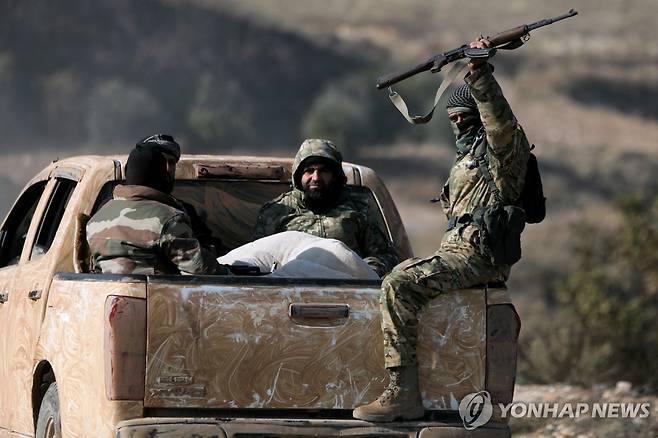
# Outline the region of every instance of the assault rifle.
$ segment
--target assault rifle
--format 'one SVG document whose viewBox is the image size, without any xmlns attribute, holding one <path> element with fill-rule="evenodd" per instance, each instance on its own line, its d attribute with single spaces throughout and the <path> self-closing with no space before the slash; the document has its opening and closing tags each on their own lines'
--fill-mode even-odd
<svg viewBox="0 0 658 438">
<path fill-rule="evenodd" d="M 487 58 L 493 55 L 497 49 L 512 50 L 521 46 L 529 37 L 529 33 L 538 28 L 549 25 L 567 18 L 577 15 L 577 11 L 572 9 L 567 13 L 554 18 L 545 19 L 532 23 L 519 26 L 499 33 L 493 36 L 487 38 L 491 43 L 491 48 L 483 49 L 471 48 L 467 45 L 439 54 L 433 56 L 409 70 L 402 72 L 389 75 L 379 78 L 377 84 L 377 89 L 385 88 L 424 71 L 438 72 L 446 65 L 464 58 Z"/>
</svg>

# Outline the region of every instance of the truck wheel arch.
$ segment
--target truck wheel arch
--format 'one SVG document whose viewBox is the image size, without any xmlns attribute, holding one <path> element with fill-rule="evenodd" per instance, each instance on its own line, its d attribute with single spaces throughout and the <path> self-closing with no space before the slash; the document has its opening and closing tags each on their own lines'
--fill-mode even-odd
<svg viewBox="0 0 658 438">
<path fill-rule="evenodd" d="M 31 396 L 32 402 L 33 416 L 34 430 L 36 431 L 40 408 L 44 397 L 48 389 L 56 380 L 54 371 L 50 363 L 46 360 L 42 360 L 36 367 L 33 375 L 32 392 Z"/>
</svg>

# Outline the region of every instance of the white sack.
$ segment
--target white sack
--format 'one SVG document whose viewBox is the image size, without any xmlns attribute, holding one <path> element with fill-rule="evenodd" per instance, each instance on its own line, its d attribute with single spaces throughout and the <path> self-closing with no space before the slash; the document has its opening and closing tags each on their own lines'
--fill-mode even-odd
<svg viewBox="0 0 658 438">
<path fill-rule="evenodd" d="M 277 268 L 270 276 L 277 277 L 346 279 L 379 279 L 378 275 L 355 253 L 340 241 L 333 239 L 326 239 L 295 231 L 288 231 L 269 236 L 244 245 L 217 259 L 219 263 L 229 265 L 247 265 L 258 266 L 262 272 L 269 272 L 276 262 Z"/>
</svg>

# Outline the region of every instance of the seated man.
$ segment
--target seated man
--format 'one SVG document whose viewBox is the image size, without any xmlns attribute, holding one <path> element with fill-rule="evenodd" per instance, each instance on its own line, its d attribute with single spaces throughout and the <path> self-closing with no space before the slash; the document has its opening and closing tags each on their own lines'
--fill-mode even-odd
<svg viewBox="0 0 658 438">
<path fill-rule="evenodd" d="M 154 148 L 142 147 L 138 145 L 130 154 L 126 167 L 126 185 L 116 187 L 112 199 L 99 209 L 90 219 L 85 229 L 92 257 L 92 268 L 94 272 L 129 274 L 203 274 L 226 273 L 225 269 L 218 264 L 213 254 L 205 250 L 194 236 L 188 214 L 181 209 L 181 204 L 170 195 L 173 188 L 175 163 L 168 165 L 166 156 Z"/>
<path fill-rule="evenodd" d="M 372 207 L 367 200 L 357 196 L 346 187 L 346 178 L 342 168 L 342 156 L 331 141 L 316 139 L 307 139 L 302 144 L 295 158 L 293 166 L 293 190 L 283 194 L 261 208 L 253 236 L 253 240 L 284 231 L 300 231 L 320 237 L 339 240 L 365 260 L 368 264 L 380 277 L 389 272 L 398 262 L 398 257 L 389 239 L 374 220 L 374 215 L 370 214 Z"/>
<path fill-rule="evenodd" d="M 171 135 L 161 134 L 155 134 L 140 140 L 135 147 L 137 149 L 152 149 L 162 154 L 166 160 L 167 166 L 167 171 L 173 180 L 175 177 L 176 165 L 180 159 L 181 155 L 181 151 L 180 146 Z M 194 235 L 203 247 L 215 255 L 222 246 L 222 243 L 220 239 L 212 235 L 212 232 L 191 204 L 185 202 L 177 199 L 183 211 L 189 216 L 190 222 Z"/>
</svg>

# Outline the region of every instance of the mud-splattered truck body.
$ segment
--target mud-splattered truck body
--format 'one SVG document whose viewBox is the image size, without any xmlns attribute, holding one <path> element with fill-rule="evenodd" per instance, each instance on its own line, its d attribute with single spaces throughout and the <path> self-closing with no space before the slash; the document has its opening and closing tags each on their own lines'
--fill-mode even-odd
<svg viewBox="0 0 658 438">
<path fill-rule="evenodd" d="M 126 156 L 87 156 L 55 161 L 30 181 L 13 206 L 0 231 L 0 437 L 59 436 L 58 423 L 63 437 L 280 437 L 331 436 L 387 437 L 508 436 L 508 427 L 496 414 L 487 426 L 468 433 L 456 412 L 461 399 L 469 393 L 488 390 L 494 403 L 511 401 L 514 383 L 518 318 L 505 289 L 484 286 L 443 295 L 434 300 L 422 316 L 420 339 L 421 385 L 427 415 L 420 421 L 379 425 L 351 419 L 352 408 L 377 398 L 387 383 L 382 357 L 379 308 L 379 281 L 278 278 L 263 276 L 169 276 L 109 275 L 88 273 L 83 224 L 123 180 Z M 289 189 L 291 160 L 253 157 L 184 156 L 178 164 L 175 196 L 193 205 L 228 250 L 248 242 L 260 205 Z M 380 224 L 403 258 L 411 256 L 411 249 L 395 205 L 385 187 L 371 169 L 347 163 L 343 166 L 352 190 L 361 190 L 377 207 Z"/>
</svg>

